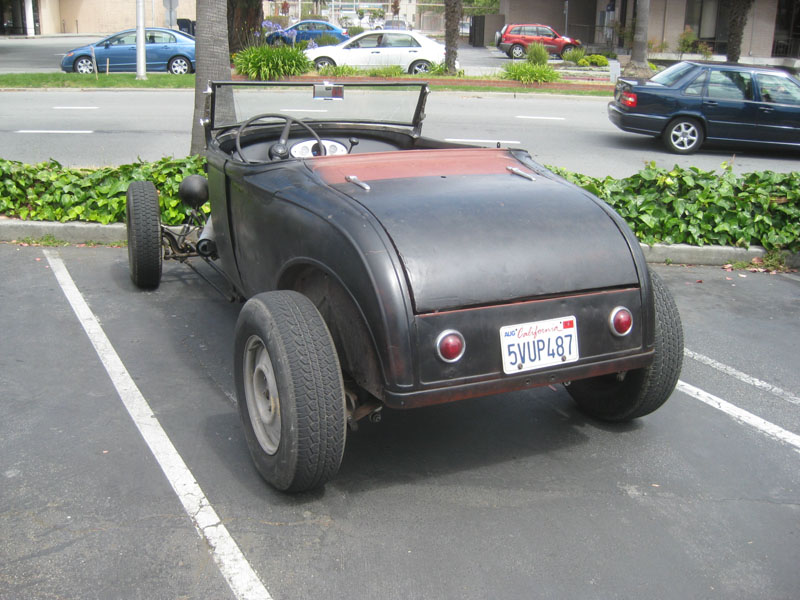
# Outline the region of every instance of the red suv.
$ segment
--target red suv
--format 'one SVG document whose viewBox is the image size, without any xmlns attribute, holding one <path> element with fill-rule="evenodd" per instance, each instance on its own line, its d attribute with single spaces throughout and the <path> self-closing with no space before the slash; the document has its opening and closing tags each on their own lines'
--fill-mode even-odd
<svg viewBox="0 0 800 600">
<path fill-rule="evenodd" d="M 538 24 L 507 24 L 497 33 L 495 39 L 497 47 L 511 58 L 516 59 L 524 58 L 530 44 L 536 42 L 543 44 L 549 52 L 560 56 L 567 51 L 581 45 L 580 40 L 562 36 L 549 26 Z"/>
</svg>

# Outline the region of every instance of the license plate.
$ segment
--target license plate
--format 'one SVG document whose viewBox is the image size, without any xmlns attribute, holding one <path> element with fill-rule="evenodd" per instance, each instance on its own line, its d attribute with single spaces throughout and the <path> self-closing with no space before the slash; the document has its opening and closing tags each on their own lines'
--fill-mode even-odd
<svg viewBox="0 0 800 600">
<path fill-rule="evenodd" d="M 577 321 L 573 315 L 554 319 L 519 324 L 502 327 L 500 333 L 504 374 L 512 374 L 574 362 L 579 359 Z"/>
</svg>

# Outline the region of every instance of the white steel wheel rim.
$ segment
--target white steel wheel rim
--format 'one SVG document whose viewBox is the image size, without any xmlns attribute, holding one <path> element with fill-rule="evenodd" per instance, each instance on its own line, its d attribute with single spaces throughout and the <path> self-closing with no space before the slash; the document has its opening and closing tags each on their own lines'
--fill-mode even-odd
<svg viewBox="0 0 800 600">
<path fill-rule="evenodd" d="M 80 59 L 77 64 L 77 72 L 81 74 L 89 74 L 93 72 L 92 62 L 88 59 Z"/>
<path fill-rule="evenodd" d="M 174 59 L 171 64 L 171 70 L 173 74 L 184 74 L 188 73 L 188 65 L 186 60 L 182 59 Z"/>
<path fill-rule="evenodd" d="M 525 54 L 525 53 L 524 49 L 519 46 L 514 46 L 512 49 L 512 54 L 516 59 L 522 58 Z"/>
<path fill-rule="evenodd" d="M 279 394 L 274 370 L 269 353 L 260 337 L 252 336 L 248 339 L 244 352 L 244 361 L 243 368 L 245 399 L 252 427 L 261 448 L 269 455 L 273 455 L 277 452 L 281 436 L 281 420 Z"/>
<path fill-rule="evenodd" d="M 686 122 L 682 122 L 674 127 L 671 132 L 671 137 L 673 145 L 677 148 L 684 150 L 690 149 L 696 144 L 698 137 L 698 132 L 695 126 Z"/>
</svg>

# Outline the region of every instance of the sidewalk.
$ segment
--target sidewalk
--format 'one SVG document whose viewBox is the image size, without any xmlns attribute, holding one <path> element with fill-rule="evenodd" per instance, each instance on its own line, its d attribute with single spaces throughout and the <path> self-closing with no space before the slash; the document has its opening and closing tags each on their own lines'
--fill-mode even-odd
<svg viewBox="0 0 800 600">
<path fill-rule="evenodd" d="M 87 243 L 114 244 L 126 240 L 127 235 L 125 225 L 120 223 L 105 225 L 81 222 L 70 222 L 66 223 L 35 221 L 24 221 L 0 216 L 0 242 L 15 242 L 19 240 L 39 240 L 46 236 L 73 244 Z M 652 247 L 642 244 L 646 260 L 651 263 L 665 263 L 719 266 L 736 262 L 750 262 L 753 258 L 762 257 L 765 253 L 764 248 L 754 247 L 748 249 L 728 247 L 710 246 L 699 247 L 682 244 L 671 245 L 657 244 Z M 789 257 L 787 265 L 794 268 L 800 268 L 800 253 Z"/>
</svg>

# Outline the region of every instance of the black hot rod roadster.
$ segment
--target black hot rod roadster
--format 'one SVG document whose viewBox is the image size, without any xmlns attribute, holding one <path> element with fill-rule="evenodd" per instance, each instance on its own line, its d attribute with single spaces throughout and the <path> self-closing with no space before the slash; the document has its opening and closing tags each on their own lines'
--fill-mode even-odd
<svg viewBox="0 0 800 600">
<path fill-rule="evenodd" d="M 127 195 L 128 250 L 132 281 L 142 289 L 159 286 L 163 259 L 204 259 L 224 277 L 232 297 L 246 299 L 235 328 L 235 386 L 247 443 L 260 475 L 279 490 L 302 491 L 321 485 L 336 474 L 343 455 L 347 427 L 366 417 L 379 418 L 382 407 L 411 408 L 561 382 L 584 412 L 598 419 L 618 421 L 641 417 L 660 407 L 673 391 L 682 363 L 682 329 L 675 303 L 661 280 L 649 271 L 636 238 L 623 220 L 601 200 L 553 175 L 522 150 L 471 147 L 422 137 L 421 130 L 428 87 L 424 82 L 359 85 L 240 82 L 216 82 L 210 85 L 207 119 L 207 177 L 189 176 L 181 185 L 181 198 L 196 209 L 190 222 L 181 227 L 161 226 L 158 195 L 152 182 L 132 182 Z M 205 201 L 210 201 L 210 218 L 202 218 Z"/>
</svg>

